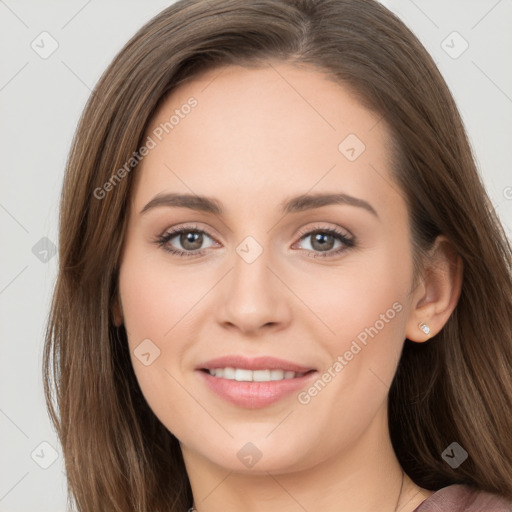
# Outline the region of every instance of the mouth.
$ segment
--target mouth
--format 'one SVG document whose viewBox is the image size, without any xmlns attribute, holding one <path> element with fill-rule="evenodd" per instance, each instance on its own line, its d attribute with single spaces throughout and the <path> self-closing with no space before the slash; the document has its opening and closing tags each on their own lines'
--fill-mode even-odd
<svg viewBox="0 0 512 512">
<path fill-rule="evenodd" d="M 226 367 L 225 368 L 203 369 L 201 370 L 214 377 L 241 382 L 271 382 L 299 378 L 316 370 L 311 370 L 304 372 L 297 372 L 281 369 L 272 369 L 252 370 L 240 368 Z"/>
<path fill-rule="evenodd" d="M 244 356 L 227 356 L 205 362 L 196 368 L 209 390 L 233 405 L 244 408 L 255 409 L 267 406 L 284 398 L 306 386 L 318 373 L 316 369 L 288 361 L 267 356 L 254 358 L 248 358 Z"/>
</svg>

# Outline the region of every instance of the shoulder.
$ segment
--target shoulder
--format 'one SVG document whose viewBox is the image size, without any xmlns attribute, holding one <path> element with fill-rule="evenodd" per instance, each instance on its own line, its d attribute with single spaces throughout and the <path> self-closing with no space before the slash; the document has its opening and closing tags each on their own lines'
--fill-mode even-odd
<svg viewBox="0 0 512 512">
<path fill-rule="evenodd" d="M 464 485 L 455 484 L 443 488 L 435 492 L 416 508 L 414 512 L 512 512 L 512 501 L 508 501 L 506 498 Z"/>
</svg>

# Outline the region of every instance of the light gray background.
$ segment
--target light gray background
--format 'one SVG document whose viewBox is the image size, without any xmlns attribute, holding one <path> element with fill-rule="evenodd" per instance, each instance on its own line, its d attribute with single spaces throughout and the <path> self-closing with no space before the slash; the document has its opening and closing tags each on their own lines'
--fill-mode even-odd
<svg viewBox="0 0 512 512">
<path fill-rule="evenodd" d="M 56 245 L 58 202 L 66 157 L 80 113 L 93 86 L 114 55 L 141 25 L 173 2 L 168 0 L 107 0 L 30 1 L 0 0 L 0 38 L 3 51 L 0 71 L 1 143 L 0 221 L 2 240 L 0 255 L 0 312 L 1 316 L 0 399 L 0 512 L 53 512 L 66 509 L 66 488 L 61 451 L 47 415 L 42 391 L 41 366 L 44 327 L 58 260 L 40 240 L 45 236 Z M 487 189 L 510 237 L 512 230 L 512 75 L 510 65 L 512 45 L 512 0 L 383 0 L 384 4 L 399 15 L 418 36 L 433 56 L 454 94 L 467 127 Z M 39 35 L 46 30 L 59 45 L 53 54 L 44 59 L 32 48 L 32 44 L 41 52 L 51 49 L 52 39 Z M 465 44 L 470 46 L 458 57 Z"/>
</svg>

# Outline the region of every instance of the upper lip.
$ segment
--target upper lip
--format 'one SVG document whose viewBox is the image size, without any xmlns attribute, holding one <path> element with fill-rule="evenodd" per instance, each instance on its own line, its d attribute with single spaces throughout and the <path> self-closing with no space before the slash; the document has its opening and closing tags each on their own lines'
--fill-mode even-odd
<svg viewBox="0 0 512 512">
<path fill-rule="evenodd" d="M 251 370 L 280 369 L 286 371 L 292 371 L 298 373 L 307 372 L 315 368 L 300 365 L 293 362 L 269 356 L 249 357 L 241 355 L 229 355 L 209 360 L 197 366 L 197 369 L 212 369 L 228 367 Z"/>
</svg>

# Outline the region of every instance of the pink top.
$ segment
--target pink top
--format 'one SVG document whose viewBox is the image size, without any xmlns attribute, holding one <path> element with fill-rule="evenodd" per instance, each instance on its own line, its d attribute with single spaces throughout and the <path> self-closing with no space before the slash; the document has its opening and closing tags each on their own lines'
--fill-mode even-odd
<svg viewBox="0 0 512 512">
<path fill-rule="evenodd" d="M 512 512 L 512 501 L 509 501 L 502 497 L 479 490 L 474 489 L 468 486 L 454 484 L 443 488 L 435 492 L 415 509 L 414 512 Z"/>
</svg>

